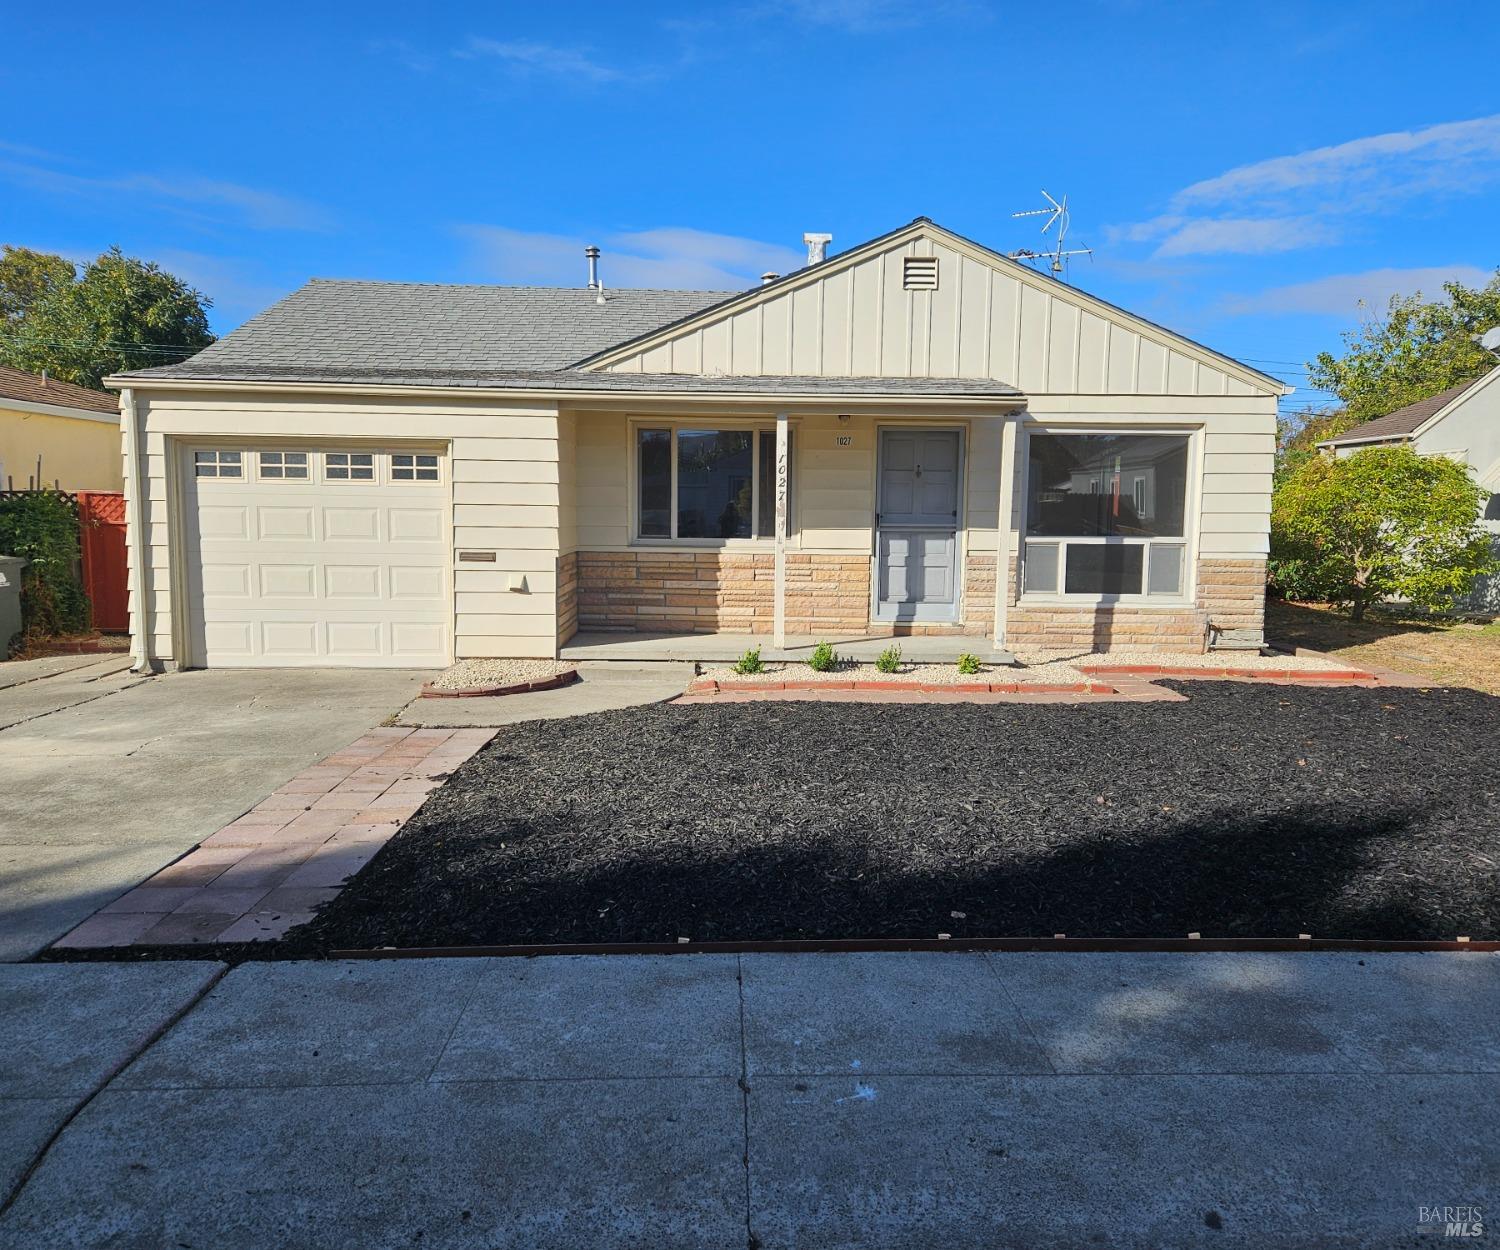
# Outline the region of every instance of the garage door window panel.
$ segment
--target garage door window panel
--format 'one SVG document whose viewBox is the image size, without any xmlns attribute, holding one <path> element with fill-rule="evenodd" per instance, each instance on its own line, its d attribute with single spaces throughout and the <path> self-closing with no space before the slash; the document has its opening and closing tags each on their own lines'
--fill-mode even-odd
<svg viewBox="0 0 1500 1250">
<path fill-rule="evenodd" d="M 439 457 L 434 454 L 414 454 L 396 453 L 391 456 L 391 481 L 410 481 L 437 482 L 439 478 Z"/>
<path fill-rule="evenodd" d="M 324 455 L 324 479 L 331 482 L 373 482 L 375 478 L 375 458 L 373 453 L 329 452 Z"/>
<path fill-rule="evenodd" d="M 260 478 L 264 480 L 274 480 L 305 481 L 309 479 L 309 460 L 307 452 L 271 451 L 261 451 L 258 456 L 258 469 Z"/>
<path fill-rule="evenodd" d="M 241 478 L 243 474 L 242 453 L 238 451 L 213 450 L 194 452 L 194 473 L 197 478 Z"/>
</svg>

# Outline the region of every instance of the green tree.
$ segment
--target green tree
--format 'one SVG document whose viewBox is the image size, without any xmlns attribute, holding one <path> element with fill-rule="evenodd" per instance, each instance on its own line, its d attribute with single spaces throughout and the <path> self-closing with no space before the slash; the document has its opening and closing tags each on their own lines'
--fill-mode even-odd
<svg viewBox="0 0 1500 1250">
<path fill-rule="evenodd" d="M 1353 425 L 1380 416 L 1487 373 L 1496 361 L 1473 340 L 1477 334 L 1500 324 L 1500 275 L 1499 271 L 1481 288 L 1469 288 L 1458 282 L 1444 283 L 1445 299 L 1425 302 L 1420 292 L 1390 299 L 1385 316 L 1344 334 L 1345 352 L 1337 357 L 1327 351 L 1308 364 L 1311 387 L 1338 395 Z"/>
<path fill-rule="evenodd" d="M 205 312 L 212 302 L 185 282 L 154 264 L 126 256 L 114 247 L 84 267 L 74 280 L 57 281 L 58 269 L 39 262 L 66 260 L 29 252 L 36 260 L 16 264 L 18 275 L 43 275 L 42 281 L 17 281 L 19 312 L 0 326 L 0 363 L 37 373 L 45 369 L 61 380 L 95 388 L 111 373 L 180 360 L 213 342 Z M 22 250 L 10 249 L 5 259 Z"/>
<path fill-rule="evenodd" d="M 1275 478 L 1278 485 L 1309 459 L 1320 454 L 1317 444 L 1321 441 L 1333 438 L 1360 423 L 1358 419 L 1351 416 L 1346 409 L 1337 406 L 1302 412 L 1295 420 L 1285 417 L 1278 418 L 1278 435 Z"/>
<path fill-rule="evenodd" d="M 1446 457 L 1425 457 L 1403 446 L 1369 448 L 1345 457 L 1315 456 L 1287 476 L 1273 494 L 1270 576 L 1273 583 L 1291 595 L 1349 605 L 1353 620 L 1362 620 L 1368 606 L 1388 596 L 1400 596 L 1420 607 L 1443 609 L 1470 589 L 1476 576 L 1496 570 L 1488 535 L 1479 523 L 1481 503 L 1489 496 L 1473 482 L 1466 465 Z"/>
<path fill-rule="evenodd" d="M 4 244 L 0 249 L 0 330 L 12 329 L 22 318 L 33 304 L 56 289 L 71 284 L 76 278 L 75 266 L 64 257 Z"/>
</svg>

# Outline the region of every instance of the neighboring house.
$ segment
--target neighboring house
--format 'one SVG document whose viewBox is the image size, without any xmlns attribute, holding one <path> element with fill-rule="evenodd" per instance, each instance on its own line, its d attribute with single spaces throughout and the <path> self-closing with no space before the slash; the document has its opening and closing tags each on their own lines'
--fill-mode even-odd
<svg viewBox="0 0 1500 1250">
<path fill-rule="evenodd" d="M 0 366 L 0 489 L 26 489 L 30 484 L 66 490 L 121 491 L 123 484 L 118 397 L 111 393 L 92 390 L 43 376 Z"/>
<path fill-rule="evenodd" d="M 435 665 L 463 657 L 552 657 L 580 630 L 764 634 L 771 640 L 921 633 L 972 635 L 1012 646 L 1204 648 L 1205 643 L 1260 643 L 1279 381 L 932 224 L 920 220 L 825 260 L 813 236 L 808 267 L 741 292 L 492 287 L 315 280 L 188 361 L 119 376 L 134 525 L 134 615 L 138 660 L 183 665 Z"/>
<path fill-rule="evenodd" d="M 1419 454 L 1448 456 L 1469 465 L 1477 484 L 1489 494 L 1481 507 L 1481 521 L 1492 535 L 1492 544 L 1500 554 L 1500 365 L 1485 375 L 1352 428 L 1338 437 L 1320 442 L 1317 446 L 1341 457 L 1372 446 L 1411 445 Z M 1479 578 L 1472 593 L 1455 606 L 1459 612 L 1500 613 L 1500 578 Z"/>
</svg>

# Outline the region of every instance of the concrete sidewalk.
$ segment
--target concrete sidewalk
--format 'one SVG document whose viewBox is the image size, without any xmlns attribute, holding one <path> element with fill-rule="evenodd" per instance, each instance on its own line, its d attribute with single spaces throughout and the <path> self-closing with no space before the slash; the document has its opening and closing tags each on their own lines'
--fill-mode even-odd
<svg viewBox="0 0 1500 1250">
<path fill-rule="evenodd" d="M 418 689 L 425 672 L 365 670 L 215 670 L 139 678 L 121 670 L 119 657 L 85 657 L 86 665 L 52 660 L 0 663 L 0 960 L 27 957 L 251 807 L 300 769 L 351 742 L 398 710 Z"/>
<path fill-rule="evenodd" d="M 0 1246 L 509 1246 L 1376 1247 L 1421 1244 L 1444 1228 L 1420 1223 L 1424 1205 L 1495 1207 L 1500 1190 L 1500 957 L 1492 955 L 954 954 L 633 957 L 250 964 L 236 969 L 80 1111 L 0 1221 Z M 98 969 L 58 965 L 40 971 L 63 982 Z"/>
</svg>

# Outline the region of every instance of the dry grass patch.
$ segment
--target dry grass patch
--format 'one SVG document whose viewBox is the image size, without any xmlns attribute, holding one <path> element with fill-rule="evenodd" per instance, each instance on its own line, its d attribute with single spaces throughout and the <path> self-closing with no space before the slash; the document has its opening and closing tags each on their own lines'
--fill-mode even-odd
<svg viewBox="0 0 1500 1250">
<path fill-rule="evenodd" d="M 1315 648 L 1350 664 L 1374 664 L 1428 678 L 1435 684 L 1465 687 L 1500 695 L 1500 625 L 1445 621 L 1380 612 L 1357 624 L 1326 605 L 1296 604 L 1273 599 L 1267 603 L 1267 636 L 1274 642 Z"/>
</svg>

